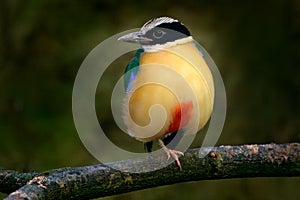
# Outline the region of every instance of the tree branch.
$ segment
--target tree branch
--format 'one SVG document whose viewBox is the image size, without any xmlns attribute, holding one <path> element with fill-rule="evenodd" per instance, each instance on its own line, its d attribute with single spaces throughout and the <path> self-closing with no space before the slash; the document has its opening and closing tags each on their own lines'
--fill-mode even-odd
<svg viewBox="0 0 300 200">
<path fill-rule="evenodd" d="M 40 174 L 35 172 L 27 173 L 20 173 L 13 170 L 6 170 L 5 168 L 1 168 L 0 166 L 0 192 L 5 193 L 7 194 L 12 192 L 27 184 L 28 181 L 32 179 L 36 176 Z"/>
<path fill-rule="evenodd" d="M 1 192 L 5 192 L 12 191 L 18 187 L 20 188 L 8 196 L 5 200 L 20 199 L 85 199 L 101 197 L 129 192 L 154 187 L 182 182 L 202 180 L 251 177 L 271 177 L 294 176 L 300 176 L 300 143 L 291 143 L 287 144 L 276 144 L 254 145 L 232 146 L 223 146 L 210 148 L 206 147 L 198 149 L 192 149 L 187 151 L 184 156 L 180 158 L 183 170 L 179 170 L 174 163 L 164 168 L 152 172 L 138 173 L 132 173 L 116 170 L 102 164 L 98 165 L 72 168 L 63 168 L 50 171 L 46 173 L 30 173 L 22 174 L 9 170 L 0 169 L 0 188 Z M 125 169 L 129 166 L 141 166 L 140 161 L 132 160 L 113 162 L 110 166 L 117 166 Z M 166 156 L 158 156 L 143 161 L 143 166 L 145 170 L 152 165 L 151 159 L 164 161 Z"/>
</svg>

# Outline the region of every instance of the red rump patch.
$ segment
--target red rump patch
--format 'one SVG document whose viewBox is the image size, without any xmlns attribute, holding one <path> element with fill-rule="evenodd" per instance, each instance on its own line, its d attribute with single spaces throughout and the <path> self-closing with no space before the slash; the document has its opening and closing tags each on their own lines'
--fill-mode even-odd
<svg viewBox="0 0 300 200">
<path fill-rule="evenodd" d="M 189 101 L 189 102 L 177 104 L 174 108 L 173 112 L 172 113 L 172 117 L 173 119 L 168 129 L 165 134 L 167 134 L 173 132 L 174 132 L 187 125 L 188 122 L 191 116 L 193 105 L 192 101 Z"/>
</svg>

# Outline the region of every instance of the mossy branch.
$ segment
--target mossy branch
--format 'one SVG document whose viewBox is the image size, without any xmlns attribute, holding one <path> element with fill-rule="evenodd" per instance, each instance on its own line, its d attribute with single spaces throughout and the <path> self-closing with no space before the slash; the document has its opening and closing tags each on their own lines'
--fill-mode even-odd
<svg viewBox="0 0 300 200">
<path fill-rule="evenodd" d="M 222 146 L 210 148 L 206 147 L 198 149 L 190 149 L 180 159 L 183 169 L 181 172 L 174 163 L 164 168 L 152 172 L 132 173 L 116 170 L 102 164 L 91 166 L 55 169 L 45 173 L 20 173 L 10 170 L 0 169 L 0 192 L 8 193 L 13 191 L 18 188 L 19 189 L 9 195 L 5 200 L 20 199 L 87 199 L 114 195 L 154 187 L 182 182 L 204 180 L 232 178 L 255 177 L 271 177 L 294 176 L 300 176 L 300 143 L 290 143 L 288 144 L 276 144 L 254 145 L 232 146 Z M 112 165 L 120 167 L 139 166 L 141 163 L 134 160 L 126 160 L 112 163 Z M 151 159 L 144 161 L 143 165 L 145 169 L 152 164 Z M 166 159 L 162 155 L 152 159 Z"/>
</svg>

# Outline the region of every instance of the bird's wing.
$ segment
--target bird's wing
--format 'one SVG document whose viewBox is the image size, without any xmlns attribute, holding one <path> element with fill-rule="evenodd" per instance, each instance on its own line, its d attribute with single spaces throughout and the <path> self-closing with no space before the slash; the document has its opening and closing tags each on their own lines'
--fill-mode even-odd
<svg viewBox="0 0 300 200">
<path fill-rule="evenodd" d="M 131 60 L 127 66 L 125 70 L 124 78 L 124 82 L 125 88 L 126 93 L 129 92 L 132 82 L 138 73 L 139 72 L 139 68 L 140 62 L 139 62 L 141 54 L 145 51 L 141 48 L 139 49 L 138 49 L 135 55 Z"/>
<path fill-rule="evenodd" d="M 204 54 L 202 48 L 198 43 L 193 40 L 193 43 L 195 47 L 196 47 L 203 58 L 204 58 Z"/>
</svg>

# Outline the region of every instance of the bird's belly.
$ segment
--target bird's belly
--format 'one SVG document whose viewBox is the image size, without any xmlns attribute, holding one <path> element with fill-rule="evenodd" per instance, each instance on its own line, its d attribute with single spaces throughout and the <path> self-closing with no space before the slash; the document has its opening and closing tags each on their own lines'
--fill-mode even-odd
<svg viewBox="0 0 300 200">
<path fill-rule="evenodd" d="M 127 96 L 127 104 L 124 105 L 124 120 L 130 134 L 134 137 L 142 141 L 149 141 L 160 138 L 164 135 L 184 127 L 189 123 L 196 124 L 198 130 L 202 128 L 208 120 L 212 112 L 214 93 L 212 77 L 208 67 L 196 48 L 190 47 L 184 49 L 184 52 L 178 47 L 171 49 L 171 51 L 162 51 L 143 54 L 140 59 L 140 67 L 139 72 L 135 79 L 131 85 L 131 89 Z"/>
</svg>

